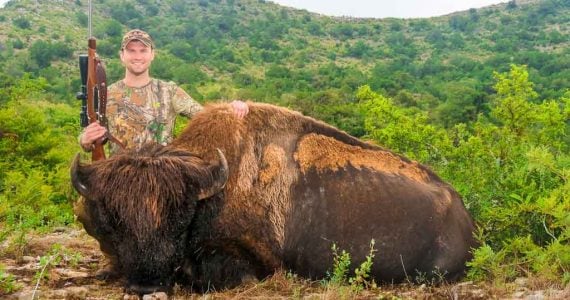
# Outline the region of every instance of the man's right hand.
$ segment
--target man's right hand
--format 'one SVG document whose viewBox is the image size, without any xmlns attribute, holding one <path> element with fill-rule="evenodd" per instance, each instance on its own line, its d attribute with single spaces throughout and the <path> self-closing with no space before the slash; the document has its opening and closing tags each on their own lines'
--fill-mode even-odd
<svg viewBox="0 0 570 300">
<path fill-rule="evenodd" d="M 106 135 L 107 129 L 99 124 L 98 120 L 97 122 L 92 123 L 85 127 L 81 135 L 80 142 L 80 146 L 86 151 L 91 151 L 95 142 L 96 141 L 103 138 Z"/>
</svg>

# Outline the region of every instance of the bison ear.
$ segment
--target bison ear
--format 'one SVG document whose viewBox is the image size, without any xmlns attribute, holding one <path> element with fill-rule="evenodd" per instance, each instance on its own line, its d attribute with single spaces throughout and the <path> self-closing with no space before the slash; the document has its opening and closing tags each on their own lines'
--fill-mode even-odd
<svg viewBox="0 0 570 300">
<path fill-rule="evenodd" d="M 85 167 L 80 164 L 80 154 L 78 153 L 75 157 L 72 163 L 70 171 L 71 178 L 72 184 L 79 194 L 88 199 L 90 195 L 90 190 L 86 178 L 87 178 L 86 173 Z"/>
<path fill-rule="evenodd" d="M 209 166 L 209 171 L 213 179 L 212 184 L 206 187 L 201 188 L 197 198 L 200 200 L 205 199 L 210 197 L 220 192 L 224 188 L 226 183 L 228 179 L 228 166 L 227 161 L 224 155 L 220 149 L 216 149 L 217 153 L 218 159 Z"/>
</svg>

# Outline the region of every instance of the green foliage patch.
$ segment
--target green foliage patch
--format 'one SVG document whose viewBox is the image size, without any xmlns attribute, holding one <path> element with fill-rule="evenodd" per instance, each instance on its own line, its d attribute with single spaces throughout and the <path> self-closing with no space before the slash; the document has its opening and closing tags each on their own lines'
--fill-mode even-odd
<svg viewBox="0 0 570 300">
<path fill-rule="evenodd" d="M 358 293 L 365 289 L 375 289 L 377 286 L 373 278 L 370 277 L 373 264 L 373 260 L 377 251 L 374 247 L 375 243 L 373 238 L 370 243 L 370 248 L 369 253 L 364 261 L 357 267 L 352 266 L 351 255 L 347 251 L 339 249 L 337 245 L 334 242 L 331 247 L 333 258 L 332 272 L 328 272 L 327 280 L 322 283 L 333 286 L 334 287 L 341 287 L 346 285 L 350 286 L 352 292 Z M 355 276 L 349 276 L 350 270 L 353 270 Z"/>
<path fill-rule="evenodd" d="M 73 223 L 73 215 L 70 208 L 74 194 L 69 183 L 69 164 L 77 148 L 76 135 L 78 131 L 77 111 L 67 105 L 45 101 L 48 95 L 45 91 L 45 79 L 31 79 L 28 75 L 24 77 L 8 90 L 6 103 L 0 106 L 0 129 L 2 133 L 0 140 L 0 207 L 0 240 L 15 231 L 25 231 L 47 227 L 69 225 Z"/>
</svg>

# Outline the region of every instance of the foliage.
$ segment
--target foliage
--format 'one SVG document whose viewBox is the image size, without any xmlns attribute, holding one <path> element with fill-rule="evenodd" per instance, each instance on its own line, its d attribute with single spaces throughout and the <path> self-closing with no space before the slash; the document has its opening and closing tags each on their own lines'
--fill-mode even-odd
<svg viewBox="0 0 570 300">
<path fill-rule="evenodd" d="M 479 237 L 482 246 L 475 250 L 469 276 L 477 281 L 486 279 L 505 282 L 519 276 L 535 274 L 554 281 L 569 277 L 568 271 L 570 267 L 568 241 L 570 229 L 568 209 L 570 205 L 570 162 L 568 136 L 570 119 L 568 93 L 558 99 L 538 101 L 526 67 L 521 65 L 512 65 L 508 72 L 495 72 L 495 91 L 489 117 L 482 115 L 473 123 L 458 124 L 449 129 L 439 128 L 430 124 L 426 114 L 395 105 L 390 99 L 373 92 L 366 86 L 359 89 L 357 96 L 365 112 L 364 117 L 367 136 L 382 145 L 428 164 L 439 174 L 451 182 L 464 198 L 464 203 L 474 216 L 482 231 Z"/>
<path fill-rule="evenodd" d="M 6 272 L 4 269 L 4 266 L 0 264 L 0 295 L 3 295 L 12 293 L 20 289 L 21 287 L 16 281 L 15 276 Z"/>
<path fill-rule="evenodd" d="M 41 68 L 45 68 L 49 66 L 53 60 L 57 58 L 64 59 L 69 59 L 72 53 L 72 49 L 68 47 L 65 43 L 58 42 L 54 43 L 38 40 L 31 45 L 30 50 L 30 56 L 37 64 Z"/>
<path fill-rule="evenodd" d="M 8 102 L 0 107 L 0 129 L 3 133 L 0 143 L 0 178 L 0 237 L 15 230 L 25 231 L 37 227 L 72 224 L 73 220 L 69 201 L 73 195 L 69 182 L 68 166 L 73 155 L 77 148 L 75 137 L 77 130 L 76 110 L 66 105 L 53 103 L 43 100 L 50 97 L 45 91 L 45 79 L 31 79 L 28 75 L 24 77 L 8 90 Z"/>
<path fill-rule="evenodd" d="M 34 277 L 36 281 L 34 292 L 32 299 L 40 284 L 44 280 L 49 280 L 50 269 L 61 265 L 66 264 L 72 267 L 77 266 L 78 262 L 82 259 L 80 253 L 72 251 L 63 247 L 59 244 L 53 244 L 50 249 L 46 255 L 40 257 L 39 265 L 40 269 L 36 273 Z"/>
<path fill-rule="evenodd" d="M 366 137 L 386 146 L 396 152 L 404 154 L 411 158 L 426 162 L 436 161 L 443 158 L 441 153 L 451 146 L 445 131 L 429 124 L 427 113 L 412 109 L 407 109 L 396 106 L 391 99 L 375 93 L 367 85 L 358 89 L 357 96 L 365 113 L 364 122 L 364 127 L 367 133 Z"/>
<path fill-rule="evenodd" d="M 522 135 L 524 129 L 529 127 L 535 120 L 535 111 L 536 107 L 530 102 L 537 97 L 537 93 L 532 89 L 532 84 L 528 79 L 528 73 L 525 67 L 512 65 L 511 71 L 507 74 L 502 74 L 495 72 L 495 77 L 497 82 L 494 87 L 497 92 L 497 99 L 492 115 L 501 121 L 508 130 L 517 135 Z"/>
<path fill-rule="evenodd" d="M 346 283 L 350 265 L 351 263 L 350 254 L 343 250 L 340 253 L 338 248 L 334 242 L 331 248 L 333 253 L 333 269 L 329 276 L 328 282 L 334 285 L 342 285 Z"/>
<path fill-rule="evenodd" d="M 14 25 L 22 29 L 29 29 L 31 26 L 30 21 L 25 18 L 21 18 L 23 17 L 15 19 L 14 18 L 13 23 Z"/>
<path fill-rule="evenodd" d="M 362 290 L 366 288 L 376 288 L 376 284 L 373 278 L 370 278 L 372 266 L 373 266 L 373 260 L 375 256 L 376 249 L 374 249 L 375 241 L 373 238 L 370 243 L 370 249 L 369 253 L 366 257 L 366 261 L 362 262 L 360 266 L 355 269 L 354 273 L 354 277 L 349 278 L 349 282 L 352 288 L 357 292 Z"/>
<path fill-rule="evenodd" d="M 357 293 L 365 289 L 371 289 L 377 287 L 374 279 L 370 277 L 376 250 L 374 248 L 375 242 L 373 238 L 370 243 L 370 248 L 369 253 L 364 261 L 358 267 L 354 268 L 351 261 L 351 255 L 344 250 L 340 250 L 334 242 L 331 247 L 333 258 L 333 268 L 331 273 L 327 272 L 328 279 L 325 283 L 332 286 L 341 287 L 348 284 L 351 288 L 352 291 Z M 350 269 L 354 269 L 354 276 L 349 276 Z"/>
<path fill-rule="evenodd" d="M 358 87 L 366 84 L 394 99 L 405 90 L 417 100 L 407 105 L 430 110 L 430 122 L 450 128 L 459 123 L 474 122 L 480 113 L 487 115 L 494 70 L 505 71 L 505 62 L 528 66 L 535 79 L 536 102 L 561 97 L 564 88 L 570 86 L 568 41 L 564 38 L 570 30 L 566 24 L 569 7 L 563 1 L 549 0 L 519 4 L 513 1 L 489 8 L 473 9 L 447 16 L 419 20 L 331 18 L 279 6 L 271 2 L 246 0 L 218 1 L 214 6 L 205 1 L 167 1 L 159 6 L 153 1 L 111 0 L 103 2 L 94 2 L 94 27 L 100 54 L 109 68 L 109 81 L 117 80 L 122 74 L 117 54 L 121 33 L 133 27 L 145 29 L 152 34 L 159 49 L 153 74 L 163 79 L 183 82 L 189 91 L 197 91 L 210 85 L 223 85 L 220 89 L 232 93 L 215 93 L 206 98 L 236 96 L 285 105 L 328 122 L 359 137 L 365 133 L 358 125 L 361 115 L 351 112 L 339 117 L 326 114 L 328 103 L 313 105 L 313 94 L 324 92 L 350 105 L 335 102 L 331 111 L 348 110 Z M 76 60 L 69 59 L 71 53 L 85 52 L 86 9 L 84 0 L 68 7 L 65 3 L 27 1 L 7 5 L 0 13 L 3 18 L 0 34 L 15 42 L 16 55 L 4 54 L 0 60 L 4 73 L 14 74 L 17 78 L 27 71 L 46 78 L 60 99 L 71 98 L 78 86 L 57 82 L 63 78 L 77 78 Z M 49 78 L 45 70 L 56 65 L 62 75 Z M 37 28 L 51 33 L 50 40 L 29 29 Z M 190 70 L 184 70 L 181 66 L 190 66 Z"/>
</svg>

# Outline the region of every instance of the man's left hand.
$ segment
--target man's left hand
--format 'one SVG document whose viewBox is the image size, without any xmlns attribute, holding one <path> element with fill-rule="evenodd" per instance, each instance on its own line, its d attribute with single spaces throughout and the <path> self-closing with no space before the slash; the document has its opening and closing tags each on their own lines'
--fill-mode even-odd
<svg viewBox="0 0 570 300">
<path fill-rule="evenodd" d="M 235 100 L 230 103 L 231 107 L 232 106 L 234 114 L 240 119 L 244 118 L 244 117 L 248 114 L 249 110 L 248 104 L 240 100 Z"/>
</svg>

